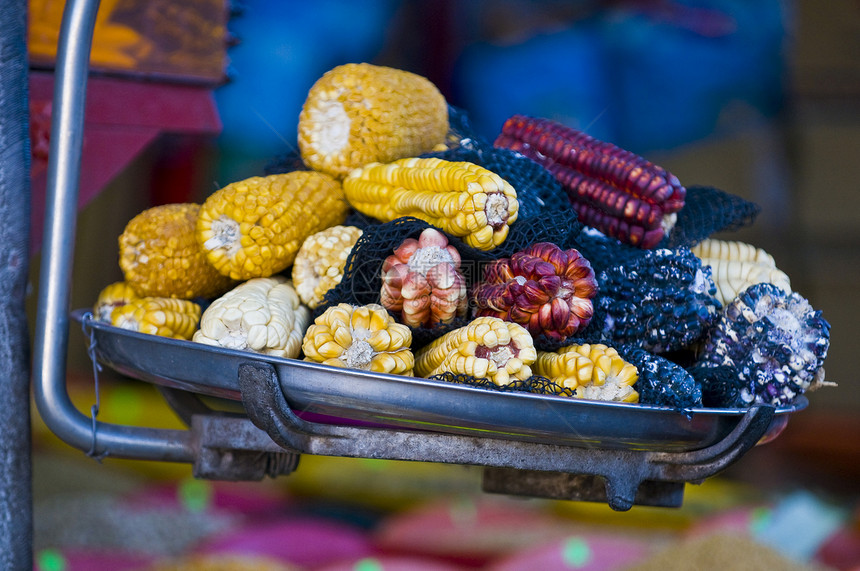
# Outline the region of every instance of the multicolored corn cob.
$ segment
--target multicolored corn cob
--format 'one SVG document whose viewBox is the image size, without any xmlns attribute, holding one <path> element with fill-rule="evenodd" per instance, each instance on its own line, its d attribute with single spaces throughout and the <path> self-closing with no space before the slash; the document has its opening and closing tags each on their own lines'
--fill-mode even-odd
<svg viewBox="0 0 860 571">
<path fill-rule="evenodd" d="M 587 326 L 593 315 L 593 298 L 597 291 L 597 283 L 590 263 L 575 249 L 563 250 L 553 243 L 541 242 L 513 254 L 510 258 L 497 259 L 485 268 L 482 280 L 474 287 L 472 295 L 476 316 L 493 316 L 520 324 L 526 328 L 532 336 L 544 335 L 554 339 L 565 339 Z"/>
<path fill-rule="evenodd" d="M 431 326 L 449 322 L 456 317 L 465 315 L 467 307 L 467 295 L 466 280 L 459 270 L 461 262 L 460 254 L 448 241 L 447 236 L 432 228 L 426 228 L 417 239 L 408 238 L 383 262 L 382 275 L 381 304 L 388 310 L 400 315 L 402 322 L 411 327 Z"/>
<path fill-rule="evenodd" d="M 676 213 L 684 206 L 686 190 L 675 176 L 658 166 L 633 153 L 552 120 L 516 115 L 505 121 L 501 133 L 494 142 L 495 146 L 517 151 L 541 164 L 554 174 L 568 193 L 568 197 L 582 222 L 626 243 L 646 249 L 655 247 L 671 229 L 676 219 Z"/>
<path fill-rule="evenodd" d="M 492 317 L 477 317 L 467 325 L 451 331 L 422 348 L 416 353 L 415 374 L 422 377 L 428 377 L 446 372 L 465 375 L 478 379 L 486 378 L 497 385 L 504 386 L 515 380 L 526 380 L 532 375 L 531 368 L 537 357 L 532 338 L 526 329 L 517 324 Z"/>
<path fill-rule="evenodd" d="M 436 158 L 407 158 L 386 164 L 374 163 L 353 171 L 342 182 L 348 202 L 359 212 L 385 222 L 410 215 L 425 221 L 453 236 L 462 238 L 467 245 L 480 250 L 490 250 L 503 243 L 508 235 L 509 225 L 516 221 L 518 213 L 517 193 L 511 185 L 493 172 L 470 162 L 451 162 Z"/>
<path fill-rule="evenodd" d="M 813 309 L 807 300 L 795 292 L 788 293 L 770 283 L 758 283 L 745 290 L 725 307 L 718 322 L 709 332 L 705 340 L 697 367 L 729 367 L 734 369 L 734 387 L 723 387 L 724 399 L 718 406 L 743 407 L 758 403 L 782 406 L 791 404 L 819 379 L 830 344 L 830 324 L 824 319 L 820 310 Z M 703 390 L 714 398 L 717 391 L 703 385 Z"/>
<path fill-rule="evenodd" d="M 445 98 L 427 78 L 406 71 L 363 63 L 351 63 L 336 67 L 324 74 L 310 89 L 299 116 L 298 129 L 298 143 L 303 162 L 313 169 L 341 179 L 352 170 L 373 162 L 388 162 L 429 152 L 446 141 L 448 129 L 448 107 Z"/>
</svg>

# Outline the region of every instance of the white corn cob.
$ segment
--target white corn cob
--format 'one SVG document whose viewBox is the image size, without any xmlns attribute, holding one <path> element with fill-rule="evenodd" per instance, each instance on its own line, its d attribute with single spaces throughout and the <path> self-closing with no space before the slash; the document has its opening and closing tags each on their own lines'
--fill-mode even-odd
<svg viewBox="0 0 860 571">
<path fill-rule="evenodd" d="M 200 328 L 193 337 L 194 341 L 206 344 L 290 358 L 299 356 L 303 336 L 310 320 L 309 308 L 301 304 L 299 297 L 289 281 L 279 275 L 271 277 L 250 279 L 214 301 L 204 312 L 201 318 Z"/>
<path fill-rule="evenodd" d="M 706 239 L 692 248 L 692 252 L 701 259 L 703 264 L 711 267 L 713 280 L 717 289 L 717 299 L 724 305 L 730 303 L 740 292 L 757 283 L 771 283 L 787 293 L 792 292 L 789 276 L 778 269 L 772 256 L 762 249 L 740 241 L 726 241 L 714 239 Z"/>
</svg>

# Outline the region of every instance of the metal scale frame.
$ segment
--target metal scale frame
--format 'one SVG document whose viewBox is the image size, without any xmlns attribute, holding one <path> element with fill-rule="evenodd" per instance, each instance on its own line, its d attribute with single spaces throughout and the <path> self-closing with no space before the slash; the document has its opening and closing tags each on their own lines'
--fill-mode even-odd
<svg viewBox="0 0 860 571">
<path fill-rule="evenodd" d="M 307 363 L 275 363 L 249 355 L 231 357 L 233 366 L 220 382 L 232 386 L 246 413 L 228 413 L 210 408 L 196 393 L 194 384 L 163 382 L 163 377 L 153 376 L 167 402 L 188 427 L 183 430 L 147 428 L 104 423 L 76 409 L 66 387 L 66 358 L 72 314 L 69 302 L 82 147 L 89 53 L 98 5 L 97 0 L 71 0 L 66 4 L 58 47 L 46 195 L 45 225 L 34 349 L 33 382 L 36 407 L 49 429 L 65 442 L 93 456 L 190 463 L 195 477 L 218 480 L 256 480 L 288 474 L 297 469 L 301 454 L 417 461 L 482 466 L 484 492 L 544 498 L 606 502 L 613 510 L 625 511 L 636 505 L 675 507 L 682 505 L 685 483 L 699 483 L 729 466 L 759 442 L 781 431 L 788 417 L 768 405 L 735 412 L 730 429 L 702 448 L 677 450 L 657 447 L 604 447 L 574 442 L 517 437 L 492 431 L 427 431 L 409 425 L 343 424 L 307 420 L 294 410 L 293 397 L 282 376 L 334 381 L 349 373 Z M 118 340 L 108 326 L 92 335 L 91 354 L 104 361 L 100 348 Z M 365 379 L 377 383 L 396 382 L 362 372 Z M 145 364 L 131 375 L 150 380 Z M 77 316 L 87 325 L 88 316 Z"/>
</svg>

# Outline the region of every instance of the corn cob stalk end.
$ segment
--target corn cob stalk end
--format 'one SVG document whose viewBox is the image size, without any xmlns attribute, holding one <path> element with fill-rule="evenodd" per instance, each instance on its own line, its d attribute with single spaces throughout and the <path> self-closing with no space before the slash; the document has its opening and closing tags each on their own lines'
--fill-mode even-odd
<svg viewBox="0 0 860 571">
<path fill-rule="evenodd" d="M 381 373 L 412 375 L 414 359 L 411 349 L 412 335 L 408 327 L 395 321 L 380 304 L 358 306 L 342 303 L 328 308 L 323 314 L 316 318 L 305 334 L 302 345 L 305 360 L 337 367 L 361 369 Z"/>
<path fill-rule="evenodd" d="M 373 163 L 351 172 L 344 181 L 344 191 L 350 204 L 360 212 L 386 222 L 405 216 L 412 216 L 423 220 L 451 235 L 462 238 L 467 245 L 480 250 L 490 250 L 502 244 L 508 235 L 510 225 L 517 220 L 519 208 L 516 191 L 510 184 L 497 174 L 473 163 L 448 161 L 433 157 L 401 159 L 387 164 Z"/>
<path fill-rule="evenodd" d="M 537 355 L 531 335 L 522 326 L 493 317 L 479 317 L 472 320 L 469 324 L 448 333 L 419 350 L 416 356 L 415 372 L 417 376 L 428 377 L 446 372 L 467 375 L 477 379 L 486 378 L 497 385 L 503 386 L 510 384 L 514 380 L 526 380 L 532 375 L 531 365 L 535 362 Z"/>
<path fill-rule="evenodd" d="M 311 171 L 292 171 L 287 173 L 251 178 L 229 184 L 211 195 L 202 206 L 196 228 L 197 239 L 211 264 L 222 274 L 241 281 L 259 277 L 267 277 L 282 271 L 292 265 L 301 243 L 310 235 L 325 228 L 344 222 L 348 208 L 340 183 L 328 175 Z"/>
</svg>

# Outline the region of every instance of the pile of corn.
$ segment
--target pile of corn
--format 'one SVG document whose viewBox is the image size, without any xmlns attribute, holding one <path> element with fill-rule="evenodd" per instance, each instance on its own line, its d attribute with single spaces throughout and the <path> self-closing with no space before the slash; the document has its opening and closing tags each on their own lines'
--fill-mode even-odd
<svg viewBox="0 0 860 571">
<path fill-rule="evenodd" d="M 298 118 L 298 146 L 305 169 L 236 181 L 214 192 L 201 204 L 170 204 L 152 207 L 130 220 L 119 240 L 119 261 L 125 280 L 105 287 L 94 304 L 94 317 L 122 328 L 204 344 L 387 374 L 428 377 L 446 373 L 489 381 L 500 386 L 539 377 L 551 380 L 558 394 L 576 398 L 638 402 L 636 383 L 641 373 L 609 344 L 573 342 L 592 318 L 600 285 L 588 259 L 576 250 L 541 242 L 492 263 L 470 282 L 460 269 L 460 255 L 448 239 L 454 237 L 476 250 L 490 253 L 505 241 L 518 216 L 517 189 L 498 174 L 474 163 L 421 157 L 450 143 L 447 101 L 428 79 L 405 71 L 367 64 L 346 64 L 328 71 L 310 90 Z M 610 237 L 647 249 L 672 228 L 665 221 L 683 206 L 684 190 L 671 174 L 629 153 L 547 123 L 520 118 L 506 127 L 496 144 L 541 159 L 566 187 L 579 218 Z M 376 304 L 325 306 L 325 294 L 340 283 L 352 249 L 361 238 L 362 229 L 344 224 L 351 210 L 385 223 L 409 216 L 425 221 L 433 228 L 392 247 L 392 255 L 377 269 L 383 285 Z M 710 242 L 707 252 L 720 288 L 729 300 L 755 280 L 774 279 L 787 288 L 787 280 L 765 254 L 750 259 L 750 248 Z M 413 347 L 413 330 L 460 322 L 423 347 Z M 555 340 L 557 349 L 546 352 L 535 347 L 539 336 Z M 767 270 L 753 263 L 771 263 Z"/>
</svg>

